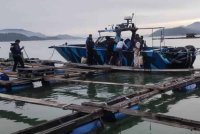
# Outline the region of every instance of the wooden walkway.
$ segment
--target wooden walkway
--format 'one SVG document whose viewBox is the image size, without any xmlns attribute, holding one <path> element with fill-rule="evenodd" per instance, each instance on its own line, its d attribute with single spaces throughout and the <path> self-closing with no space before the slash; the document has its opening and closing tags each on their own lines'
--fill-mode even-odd
<svg viewBox="0 0 200 134">
<path fill-rule="evenodd" d="M 109 70 L 103 69 L 96 69 L 98 70 L 93 69 L 87 70 L 89 69 L 70 68 L 65 68 L 65 66 L 60 67 L 56 67 L 41 65 L 35 64 L 34 67 L 28 68 L 20 68 L 18 69 L 18 73 L 14 72 L 2 71 L 2 73 L 4 73 L 8 75 L 9 77 L 13 78 L 15 78 L 8 81 L 6 81 L 0 80 L 0 87 L 4 87 L 5 88 L 7 92 L 12 92 L 12 87 L 17 86 L 23 85 L 27 84 L 32 85 L 33 83 L 38 81 L 46 84 L 52 81 L 59 83 L 63 82 L 75 82 L 75 78 L 76 79 L 83 77 L 86 77 L 91 75 L 96 76 L 94 75 L 99 75 L 104 73 L 109 72 Z"/>
<path fill-rule="evenodd" d="M 188 120 L 189 119 L 180 118 L 172 116 L 165 115 L 139 111 L 137 110 L 133 110 L 127 109 L 127 107 L 133 104 L 126 100 L 122 101 L 123 98 L 127 98 L 129 96 L 125 96 L 117 97 L 117 98 L 110 101 L 108 102 L 113 105 L 108 105 L 108 103 L 98 104 L 87 102 L 86 102 L 81 105 L 72 104 L 68 105 L 51 102 L 42 101 L 39 99 L 34 99 L 15 96 L 5 96 L 0 95 L 2 98 L 11 100 L 20 100 L 24 102 L 29 102 L 31 103 L 44 105 L 51 106 L 59 108 L 63 108 L 66 110 L 74 110 L 79 112 L 77 113 L 85 113 L 84 115 L 79 118 L 74 118 L 74 114 L 70 119 L 72 119 L 61 123 L 53 125 L 49 125 L 51 121 L 43 124 L 41 125 L 46 127 L 45 131 L 43 126 L 42 128 L 40 125 L 35 127 L 23 130 L 15 133 L 18 134 L 23 134 L 31 131 L 43 133 L 47 134 L 52 133 L 61 132 L 65 132 L 73 129 L 78 126 L 77 123 L 79 123 L 79 125 L 83 124 L 91 120 L 92 119 L 90 118 L 95 119 L 103 117 L 105 111 L 114 112 L 120 112 L 128 115 L 140 117 L 144 120 L 149 120 L 152 122 L 158 123 L 171 126 L 176 127 L 184 128 L 192 130 L 196 130 L 200 131 L 200 121 Z M 144 93 L 148 91 L 141 91 L 139 94 L 143 92 L 145 97 L 147 93 Z M 129 99 L 133 101 L 135 99 Z M 71 125 L 75 123 L 77 124 L 75 125 Z M 139 97 L 137 96 L 136 96 L 132 98 Z M 132 95 L 132 96 L 136 95 L 136 94 Z M 122 103 L 123 102 L 123 105 L 121 105 Z M 64 129 L 69 128 L 66 130 Z M 29 99 L 31 100 L 26 100 Z M 37 129 L 40 128 L 42 129 Z"/>
<path fill-rule="evenodd" d="M 85 115 L 78 118 L 74 118 L 63 123 L 55 126 L 53 126 L 47 127 L 48 122 L 45 124 L 47 125 L 45 130 L 43 129 L 37 129 L 37 132 L 49 134 L 50 133 L 60 132 L 64 132 L 66 128 L 70 128 L 68 129 L 71 130 L 76 127 L 78 126 L 76 124 L 74 127 L 74 121 L 81 123 L 85 123 L 89 121 L 88 118 L 92 118 L 95 117 L 95 119 L 100 118 L 104 116 L 106 111 L 108 112 L 115 113 L 119 112 L 127 115 L 140 117 L 144 120 L 149 120 L 152 122 L 158 123 L 171 126 L 176 127 L 184 128 L 192 130 L 200 131 L 200 121 L 189 120 L 187 119 L 171 116 L 166 115 L 140 111 L 136 110 L 128 109 L 129 107 L 137 104 L 153 96 L 170 90 L 182 88 L 190 84 L 199 83 L 200 81 L 200 76 L 196 75 L 198 76 L 193 76 L 175 79 L 163 83 L 158 85 L 153 88 L 148 88 L 150 87 L 145 88 L 140 91 L 130 94 L 122 96 L 120 96 L 109 101 L 105 103 L 98 104 L 90 102 L 85 102 L 81 104 L 83 105 L 71 104 L 61 104 L 56 102 L 52 102 L 43 100 L 17 96 L 10 95 L 0 94 L 0 98 L 5 99 L 19 101 L 41 105 L 45 105 L 47 106 L 61 108 L 65 110 L 72 110 Z M 28 131 L 36 130 L 34 126 L 31 130 L 31 128 L 27 130 L 28 129 L 26 129 L 15 133 L 25 133 Z M 42 127 L 40 126 L 35 126 L 38 127 Z"/>
<path fill-rule="evenodd" d="M 97 84 L 117 86 L 123 86 L 137 88 L 141 90 L 127 95 L 119 96 L 107 102 L 98 104 L 90 102 L 85 102 L 80 105 L 74 104 L 64 104 L 56 102 L 39 99 L 18 96 L 14 95 L 4 94 L 0 94 L 0 98 L 8 100 L 16 101 L 20 101 L 33 104 L 53 107 L 60 108 L 66 110 L 70 110 L 77 111 L 76 113 L 62 117 L 40 125 L 30 128 L 16 132 L 16 134 L 22 134 L 31 132 L 48 134 L 53 133 L 67 133 L 71 131 L 81 125 L 89 122 L 95 119 L 103 118 L 107 111 L 113 114 L 118 112 L 123 113 L 127 115 L 140 117 L 144 120 L 149 120 L 158 123 L 176 127 L 186 128 L 192 130 L 196 130 L 200 131 L 200 121 L 189 120 L 182 118 L 160 114 L 129 109 L 130 106 L 137 105 L 141 102 L 156 95 L 170 90 L 181 89 L 189 85 L 194 84 L 200 84 L 200 75 L 193 75 L 176 79 L 174 79 L 161 83 L 153 85 L 142 85 L 127 83 L 106 82 L 102 81 L 96 81 L 80 79 L 83 75 L 85 77 L 88 75 L 97 75 L 115 70 L 126 71 L 131 71 L 135 72 L 139 71 L 146 72 L 185 72 L 200 71 L 200 69 L 189 69 L 157 70 L 137 69 L 130 67 L 108 66 L 110 65 L 103 66 L 95 65 L 89 66 L 82 64 L 67 64 L 67 69 L 66 66 L 58 67 L 51 67 L 43 65 L 39 67 L 37 63 L 33 68 L 19 69 L 20 75 L 15 73 L 6 73 L 18 79 L 7 81 L 0 81 L 0 86 L 10 89 L 14 85 L 16 84 L 31 83 L 35 81 L 40 81 L 47 82 L 53 81 L 59 83 L 72 83 L 93 84 Z M 55 70 L 61 70 L 62 74 L 54 74 Z M 61 119 L 63 123 L 58 123 Z"/>
<path fill-rule="evenodd" d="M 106 65 L 92 65 L 88 66 L 87 64 L 73 63 L 69 63 L 65 65 L 75 67 L 81 68 L 85 68 L 98 69 L 110 69 L 114 71 L 122 71 L 137 72 L 173 72 L 171 73 L 175 72 L 173 73 L 182 72 L 189 72 L 200 71 L 200 68 L 196 68 L 180 69 L 140 69 L 132 67 L 126 66 L 122 66 Z"/>
</svg>

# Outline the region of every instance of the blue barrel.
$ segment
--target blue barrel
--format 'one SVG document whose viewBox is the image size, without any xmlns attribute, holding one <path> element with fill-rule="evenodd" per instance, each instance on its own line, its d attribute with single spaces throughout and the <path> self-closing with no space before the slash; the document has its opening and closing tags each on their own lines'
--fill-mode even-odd
<svg viewBox="0 0 200 134">
<path fill-rule="evenodd" d="M 5 81 L 9 81 L 9 77 L 4 73 L 1 73 L 0 71 L 0 80 Z M 0 93 L 5 93 L 7 91 L 5 87 L 0 86 Z"/>
<path fill-rule="evenodd" d="M 55 68 L 54 73 L 60 75 L 65 74 L 65 70 L 63 69 L 56 69 Z"/>
<path fill-rule="evenodd" d="M 103 119 L 106 121 L 111 122 L 115 122 L 115 121 L 123 119 L 127 117 L 127 115 L 123 113 L 117 112 L 118 113 L 107 112 L 109 111 L 105 112 Z M 135 105 L 134 105 L 128 108 L 129 109 L 135 110 L 139 110 L 140 108 L 141 107 L 137 104 Z"/>
<path fill-rule="evenodd" d="M 0 73 L 0 80 L 5 81 L 9 81 L 9 76 L 4 73 Z"/>
<path fill-rule="evenodd" d="M 194 83 L 194 84 L 188 85 L 182 89 L 184 90 L 182 91 L 188 92 L 192 92 L 197 89 L 197 85 Z"/>
<path fill-rule="evenodd" d="M 128 116 L 126 114 L 118 112 L 119 113 L 115 113 L 114 115 L 116 120 L 120 120 L 126 118 Z M 129 108 L 127 109 L 134 110 L 139 110 L 140 108 L 140 106 L 138 105 L 134 105 Z"/>
<path fill-rule="evenodd" d="M 93 121 L 83 125 L 73 130 L 70 134 L 86 134 L 91 133 L 91 132 L 96 130 L 97 129 L 102 127 L 103 126 L 100 120 L 98 119 Z"/>
<path fill-rule="evenodd" d="M 197 86 L 199 84 L 194 83 L 189 85 L 188 85 L 184 87 L 172 90 L 175 92 L 183 92 L 190 93 L 198 89 Z"/>
</svg>

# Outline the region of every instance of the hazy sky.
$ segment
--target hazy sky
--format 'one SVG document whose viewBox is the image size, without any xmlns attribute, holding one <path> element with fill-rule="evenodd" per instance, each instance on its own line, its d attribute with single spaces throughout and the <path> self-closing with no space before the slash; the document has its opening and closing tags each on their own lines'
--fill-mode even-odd
<svg viewBox="0 0 200 134">
<path fill-rule="evenodd" d="M 49 35 L 63 34 L 80 35 L 86 35 L 89 33 L 96 34 L 98 29 L 104 29 L 107 25 L 111 24 L 122 23 L 124 16 L 131 15 L 134 11 L 135 15 L 134 20 L 138 27 L 160 26 L 171 27 L 182 25 L 186 25 L 191 23 L 195 21 L 200 21 L 200 0 L 0 0 L 0 29 L 11 28 L 21 28 L 32 31 L 39 32 Z"/>
</svg>

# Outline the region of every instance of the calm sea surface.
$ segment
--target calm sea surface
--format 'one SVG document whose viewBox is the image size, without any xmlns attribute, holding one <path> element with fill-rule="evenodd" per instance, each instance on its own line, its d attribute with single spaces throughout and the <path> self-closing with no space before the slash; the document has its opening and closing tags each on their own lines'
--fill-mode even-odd
<svg viewBox="0 0 200 134">
<path fill-rule="evenodd" d="M 32 89 L 29 89 L 15 93 L 16 95 L 51 100 L 69 104 L 71 103 L 80 104 L 87 101 L 99 101 L 97 102 L 105 101 L 112 97 L 123 94 L 126 94 L 140 89 L 131 88 L 119 86 L 113 86 L 93 84 L 81 84 L 77 85 L 69 84 L 63 84 L 61 85 L 57 85 Z M 0 100 L 0 134 L 7 134 L 36 125 L 61 116 L 71 113 L 71 111 L 64 110 L 31 104 L 11 101 Z M 142 104 L 142 110 L 148 111 L 181 117 L 200 121 L 200 90 L 196 90 L 195 92 L 189 93 L 178 93 L 168 92 L 162 95 L 158 95 L 147 101 Z M 126 134 L 197 134 L 200 133 L 194 131 L 162 125 L 141 120 L 140 118 L 135 118 L 131 117 L 112 124 L 106 123 L 105 129 L 97 133 L 110 134 L 115 134 L 119 133 Z M 89 79 L 99 81 L 144 84 L 148 84 L 160 82 L 174 78 L 188 75 L 191 73 L 183 74 L 175 74 L 167 73 L 163 74 L 149 73 L 141 73 L 120 72 L 116 73 L 112 73 L 98 76 Z M 47 48 L 50 46 L 64 44 L 66 40 L 54 40 L 50 41 L 22 41 L 20 45 L 24 47 L 30 58 L 51 59 L 65 61 L 57 52 L 52 49 Z M 193 45 L 198 48 L 200 48 L 200 40 L 198 39 L 194 40 L 188 39 L 186 40 L 168 40 L 164 43 L 167 45 L 178 46 Z M 0 42 L 0 58 L 8 58 L 10 42 Z M 68 40 L 67 43 L 84 43 L 84 40 Z M 194 63 L 194 67 L 199 68 L 200 66 L 199 55 Z M 147 43 L 151 45 L 151 40 L 147 38 Z M 154 45 L 159 44 L 159 42 L 154 42 Z"/>
</svg>

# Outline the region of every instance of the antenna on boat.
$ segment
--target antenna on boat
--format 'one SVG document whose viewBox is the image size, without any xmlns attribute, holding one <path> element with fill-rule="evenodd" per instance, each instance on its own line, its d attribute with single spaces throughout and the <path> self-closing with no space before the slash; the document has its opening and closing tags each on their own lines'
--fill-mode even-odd
<svg viewBox="0 0 200 134">
<path fill-rule="evenodd" d="M 132 19 L 133 21 L 134 14 L 133 12 L 132 15 Z"/>
<path fill-rule="evenodd" d="M 132 16 L 125 16 L 124 19 L 125 20 L 127 21 L 127 24 L 126 24 L 128 28 L 129 24 L 132 24 L 133 16 L 134 18 L 134 13 L 132 13 Z"/>
</svg>

